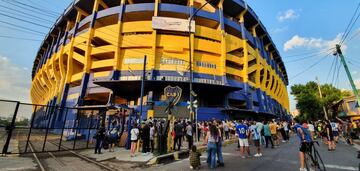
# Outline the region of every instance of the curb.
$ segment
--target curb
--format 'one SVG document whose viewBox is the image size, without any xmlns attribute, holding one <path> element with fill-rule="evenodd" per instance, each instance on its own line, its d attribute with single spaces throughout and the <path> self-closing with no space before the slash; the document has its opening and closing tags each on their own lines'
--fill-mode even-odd
<svg viewBox="0 0 360 171">
<path fill-rule="evenodd" d="M 165 163 L 166 161 L 168 162 L 172 162 L 183 158 L 187 158 L 189 154 L 189 151 L 187 150 L 183 150 L 181 151 L 177 151 L 170 153 L 158 156 L 153 158 L 149 160 L 146 165 L 148 166 L 152 166 L 158 164 Z M 222 145 L 223 147 L 228 145 L 233 144 L 237 142 L 237 139 L 230 139 L 232 140 L 228 140 L 224 141 Z M 207 147 L 203 145 L 202 145 L 198 147 L 198 151 L 201 152 L 201 153 L 206 151 L 207 149 Z"/>
</svg>

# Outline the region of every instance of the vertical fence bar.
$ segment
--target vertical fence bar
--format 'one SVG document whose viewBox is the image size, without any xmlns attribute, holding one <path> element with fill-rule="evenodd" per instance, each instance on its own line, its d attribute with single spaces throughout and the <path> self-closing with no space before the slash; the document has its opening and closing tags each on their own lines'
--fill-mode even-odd
<svg viewBox="0 0 360 171">
<path fill-rule="evenodd" d="M 90 138 L 92 127 L 92 123 L 94 110 L 93 112 L 93 109 L 91 114 L 90 121 L 90 125 L 88 125 L 88 135 L 86 148 L 88 148 Z"/>
<path fill-rule="evenodd" d="M 59 145 L 58 151 L 62 150 L 61 149 L 62 141 L 65 128 L 67 116 L 68 114 L 68 108 L 66 108 L 65 116 L 62 128 L 60 140 Z M 59 108 L 59 109 L 62 114 L 62 110 L 65 110 L 60 107 Z"/>
<path fill-rule="evenodd" d="M 42 152 L 44 152 L 46 144 L 48 134 L 49 128 L 51 121 L 51 119 L 52 113 L 50 108 L 50 114 L 49 111 L 50 106 L 47 106 L 47 110 L 46 110 L 47 112 L 45 113 L 49 113 L 46 115 L 49 115 L 47 118 L 46 132 L 43 145 Z"/>
<path fill-rule="evenodd" d="M 29 131 L 27 139 L 24 153 L 28 152 L 27 151 L 28 146 L 29 144 L 30 138 L 32 131 L 33 124 L 34 122 L 37 109 L 37 107 L 39 106 L 35 105 L 35 108 L 31 118 L 30 130 Z"/>
<path fill-rule="evenodd" d="M 75 127 L 75 134 L 73 146 L 73 150 L 75 150 L 76 142 L 77 138 L 77 134 L 79 125 L 79 109 L 77 109 L 76 119 L 74 123 L 73 130 Z"/>
<path fill-rule="evenodd" d="M 16 105 L 12 120 L 11 124 L 8 131 L 8 135 L 2 151 L 2 154 L 4 154 L 8 153 L 8 149 L 12 134 L 13 130 L 15 127 L 15 123 L 19 107 L 20 103 L 21 102 L 16 102 Z"/>
</svg>

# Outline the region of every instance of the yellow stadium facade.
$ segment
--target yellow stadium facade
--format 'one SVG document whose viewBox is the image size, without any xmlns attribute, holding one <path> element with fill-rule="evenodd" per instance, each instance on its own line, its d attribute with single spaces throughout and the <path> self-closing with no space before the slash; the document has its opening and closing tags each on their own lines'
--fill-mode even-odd
<svg viewBox="0 0 360 171">
<path fill-rule="evenodd" d="M 194 26 L 190 32 L 186 31 L 189 16 L 198 8 L 204 4 L 206 0 L 77 0 L 72 3 L 58 20 L 43 42 L 35 59 L 32 76 L 31 99 L 34 104 L 68 106 L 66 107 L 81 106 L 115 104 L 127 105 L 135 109 L 139 108 L 140 88 L 144 55 L 147 55 L 144 103 L 144 111 L 140 116 L 145 117 L 151 116 L 160 117 L 165 105 L 163 89 L 168 85 L 181 87 L 184 92 L 177 106 L 178 116 L 188 116 L 186 106 L 189 99 L 189 53 L 193 54 L 192 60 L 194 91 L 198 94 L 197 99 L 199 103 L 198 116 L 200 121 L 212 118 L 241 118 L 241 116 L 275 116 L 282 117 L 289 113 L 289 102 L 287 89 L 288 81 L 286 70 L 279 53 L 265 28 L 252 9 L 243 0 L 221 0 L 218 6 L 207 5 L 197 13 L 192 24 Z M 189 48 L 189 38 L 192 44 Z"/>
</svg>

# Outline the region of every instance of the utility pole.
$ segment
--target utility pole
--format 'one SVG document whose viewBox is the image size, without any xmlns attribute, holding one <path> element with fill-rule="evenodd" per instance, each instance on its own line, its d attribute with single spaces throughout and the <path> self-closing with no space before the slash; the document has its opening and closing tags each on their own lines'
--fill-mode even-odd
<svg viewBox="0 0 360 171">
<path fill-rule="evenodd" d="M 322 93 L 319 79 L 318 78 L 317 76 L 316 78 L 318 87 L 320 98 L 320 99 L 324 98 L 322 96 Z M 323 104 L 323 108 L 325 119 L 328 120 L 327 110 L 326 109 L 324 105 Z"/>
<path fill-rule="evenodd" d="M 146 67 L 147 57 L 145 54 L 144 59 L 143 70 L 142 74 L 141 87 L 140 102 L 140 119 L 143 111 L 143 101 L 144 91 L 144 87 L 146 72 Z"/>
<path fill-rule="evenodd" d="M 349 70 L 346 62 L 341 50 L 341 47 L 338 43 L 336 46 L 336 51 L 335 55 L 338 55 L 340 58 L 346 72 L 350 83 L 357 101 L 356 106 L 357 107 L 359 107 L 360 101 L 360 100 L 359 96 L 358 91 L 355 85 Z"/>
</svg>

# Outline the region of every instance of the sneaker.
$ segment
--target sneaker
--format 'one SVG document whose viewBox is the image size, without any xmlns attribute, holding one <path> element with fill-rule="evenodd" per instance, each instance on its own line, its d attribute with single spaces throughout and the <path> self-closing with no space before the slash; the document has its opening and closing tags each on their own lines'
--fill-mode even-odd
<svg viewBox="0 0 360 171">
<path fill-rule="evenodd" d="M 307 171 L 307 169 L 305 168 L 300 168 L 300 171 Z"/>
<path fill-rule="evenodd" d="M 242 160 L 243 159 L 247 158 L 245 156 L 241 156 Z"/>
<path fill-rule="evenodd" d="M 260 157 L 259 154 L 255 154 L 254 157 Z"/>
<path fill-rule="evenodd" d="M 262 153 L 259 153 L 259 157 L 263 156 L 262 155 Z"/>
<path fill-rule="evenodd" d="M 192 171 L 194 169 L 191 165 L 190 168 Z"/>
<path fill-rule="evenodd" d="M 287 141 L 283 140 L 281 141 L 284 143 Z"/>
</svg>

